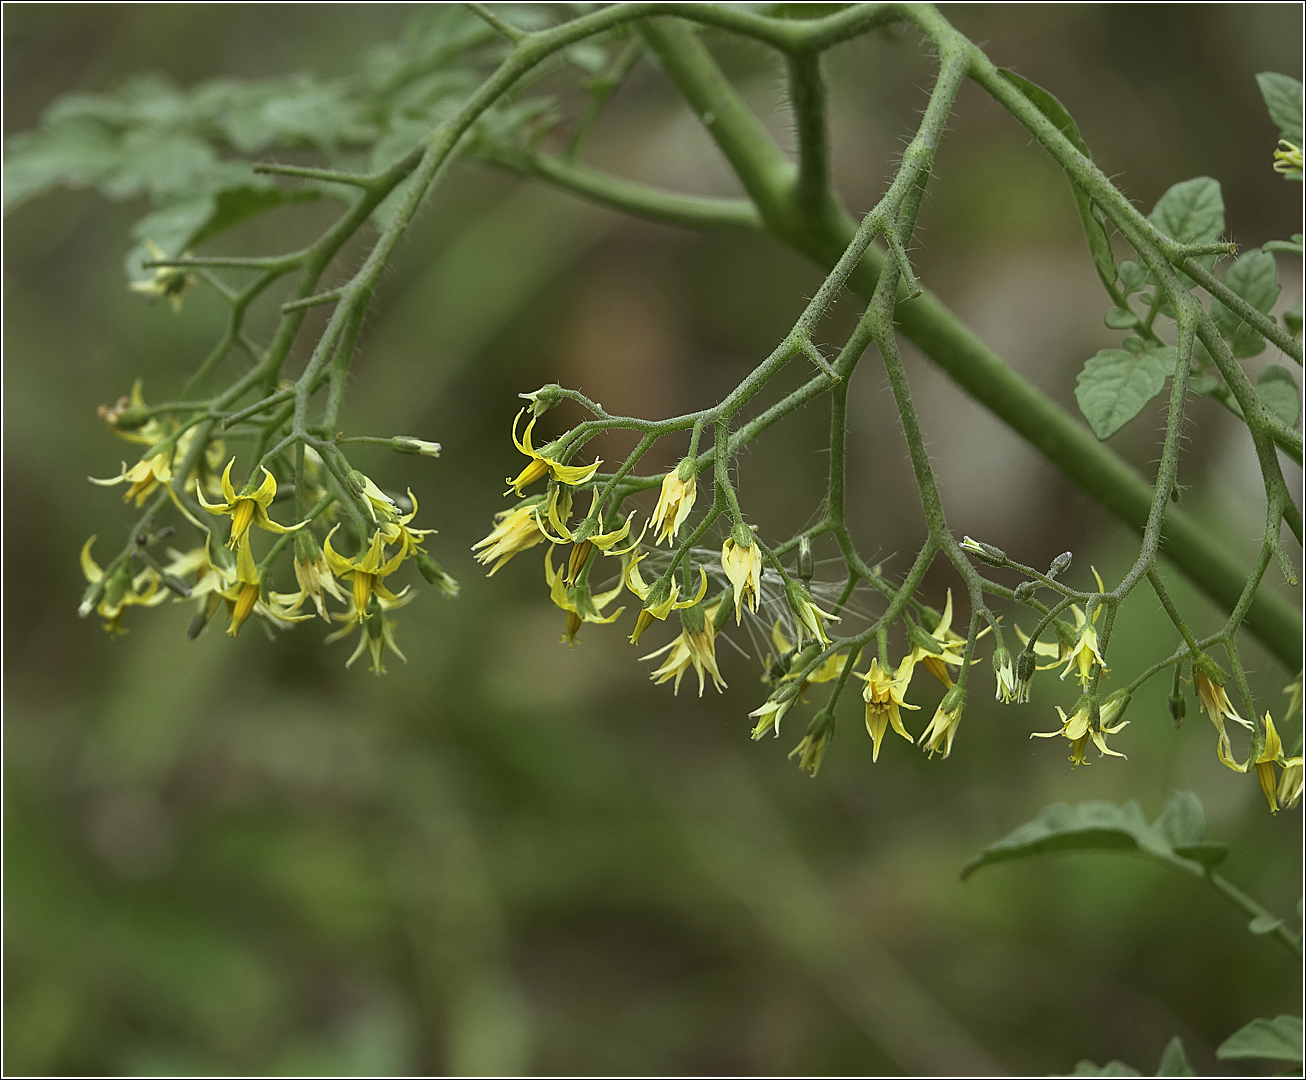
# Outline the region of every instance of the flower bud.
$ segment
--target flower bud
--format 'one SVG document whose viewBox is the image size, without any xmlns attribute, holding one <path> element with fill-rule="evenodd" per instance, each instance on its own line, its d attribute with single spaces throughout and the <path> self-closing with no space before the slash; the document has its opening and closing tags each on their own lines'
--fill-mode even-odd
<svg viewBox="0 0 1306 1080">
<path fill-rule="evenodd" d="M 1015 679 L 1011 654 L 1004 646 L 999 646 L 995 651 L 992 657 L 992 663 L 996 679 L 996 688 L 995 699 L 1009 704 L 1016 696 Z"/>
<path fill-rule="evenodd" d="M 1033 597 L 1040 583 L 1033 581 L 1025 581 L 1016 586 L 1013 593 L 1014 599 L 1018 602 L 1024 603 Z"/>
<path fill-rule="evenodd" d="M 1099 705 L 1099 723 L 1102 728 L 1118 726 L 1118 722 L 1126 710 L 1131 700 L 1129 692 L 1123 689 L 1119 689 L 1110 694 Z"/>
<path fill-rule="evenodd" d="M 427 581 L 438 588 L 444 596 L 451 599 L 458 596 L 460 589 L 458 582 L 443 570 L 437 562 L 426 553 L 420 550 L 415 553 L 414 558 L 420 572 Z"/>
<path fill-rule="evenodd" d="M 717 633 L 722 632 L 728 623 L 728 618 L 733 609 L 734 603 L 734 588 L 728 585 L 720 596 L 713 622 L 713 630 Z"/>
<path fill-rule="evenodd" d="M 908 638 L 913 645 L 918 646 L 931 655 L 941 655 L 944 650 L 942 644 L 916 623 L 908 622 L 907 627 Z"/>
<path fill-rule="evenodd" d="M 365 474 L 358 470 L 350 470 L 347 475 L 347 479 L 350 487 L 357 494 L 361 495 L 367 490 L 368 482 L 368 478 Z"/>
<path fill-rule="evenodd" d="M 425 456 L 436 457 L 440 455 L 441 447 L 439 443 L 422 440 L 407 436 L 395 436 L 390 439 L 391 448 L 395 452 Z"/>
<path fill-rule="evenodd" d="M 1170 696 L 1167 703 L 1169 711 L 1176 728 L 1180 726 L 1186 714 L 1186 699 L 1181 691 L 1175 691 Z"/>
<path fill-rule="evenodd" d="M 1062 573 L 1070 567 L 1073 556 L 1071 552 L 1067 551 L 1056 557 L 1051 564 L 1048 573 L 1048 577 L 1055 577 Z"/>
<path fill-rule="evenodd" d="M 815 573 L 815 564 L 810 537 L 804 536 L 799 539 L 797 570 L 799 577 L 805 584 L 810 582 Z"/>
<path fill-rule="evenodd" d="M 538 417 L 561 402 L 565 396 L 560 386 L 555 383 L 550 383 L 531 393 L 518 394 L 519 397 L 530 402 L 530 411 L 534 417 Z"/>
<path fill-rule="evenodd" d="M 1019 705 L 1029 702 L 1031 681 L 1037 666 L 1037 659 L 1034 653 L 1028 650 L 1023 650 L 1019 655 L 1016 661 L 1016 668 L 1014 688 L 1014 699 Z"/>
<path fill-rule="evenodd" d="M 1006 565 L 1007 558 L 1005 552 L 994 546 L 965 536 L 960 546 L 965 550 L 976 556 L 979 560 L 993 566 L 1000 567 Z"/>
</svg>

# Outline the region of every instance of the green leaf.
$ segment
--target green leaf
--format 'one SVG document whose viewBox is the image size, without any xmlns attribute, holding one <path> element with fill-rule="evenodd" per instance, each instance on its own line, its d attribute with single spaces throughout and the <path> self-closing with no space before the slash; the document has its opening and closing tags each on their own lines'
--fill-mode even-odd
<svg viewBox="0 0 1306 1080">
<path fill-rule="evenodd" d="M 1071 180 L 1071 190 L 1094 264 L 1102 280 L 1110 287 L 1117 279 L 1117 269 L 1104 221 L 1087 194 Z M 1000 73 L 1040 110 L 1083 155 L 1091 160 L 1091 155 L 1072 117 L 1056 97 L 1038 85 L 1007 69 L 999 69 Z"/>
<path fill-rule="evenodd" d="M 1131 329 L 1138 325 L 1139 321 L 1137 316 L 1132 310 L 1122 307 L 1113 307 L 1104 314 L 1104 322 L 1107 327 L 1113 329 Z"/>
<path fill-rule="evenodd" d="M 1167 1045 L 1163 1051 L 1155 1076 L 1160 1077 L 1179 1077 L 1194 1076 L 1195 1073 L 1188 1059 L 1181 1040 L 1179 1036 L 1174 1036 Z"/>
<path fill-rule="evenodd" d="M 1122 349 L 1104 349 L 1088 359 L 1078 378 L 1075 394 L 1081 411 L 1095 435 L 1101 440 L 1108 438 L 1139 413 L 1161 390 L 1167 377 L 1174 370 L 1175 352 L 1173 347 L 1147 349 L 1136 355 Z"/>
<path fill-rule="evenodd" d="M 1125 289 L 1127 295 L 1137 292 L 1145 286 L 1149 279 L 1149 273 L 1145 267 L 1132 260 L 1124 260 L 1120 265 L 1119 270 L 1121 282 Z"/>
<path fill-rule="evenodd" d="M 1164 832 L 1146 822 L 1138 803 L 1131 801 L 1123 806 L 1105 802 L 1086 802 L 1072 806 L 1061 802 L 1045 808 L 1038 817 L 982 851 L 965 865 L 962 872 L 963 880 L 979 868 L 998 863 L 1064 851 L 1107 850 L 1144 853 L 1171 862 L 1177 859 Z"/>
<path fill-rule="evenodd" d="M 1195 373 L 1190 376 L 1189 385 L 1190 394 L 1205 395 L 1212 393 L 1222 385 L 1221 379 L 1213 375 L 1202 373 Z"/>
<path fill-rule="evenodd" d="M 1257 393 L 1268 409 L 1289 428 L 1295 428 L 1299 420 L 1301 403 L 1300 393 L 1293 374 L 1283 366 L 1276 364 L 1270 364 L 1264 370 L 1258 380 Z"/>
<path fill-rule="evenodd" d="M 1199 844 L 1205 837 L 1205 822 L 1203 806 L 1196 794 L 1188 791 L 1175 791 L 1170 796 L 1155 824 L 1172 846 Z"/>
<path fill-rule="evenodd" d="M 1293 240 L 1287 241 L 1272 240 L 1263 244 L 1261 250 L 1267 252 L 1274 252 L 1279 251 L 1300 256 L 1306 253 L 1306 249 L 1302 242 L 1302 234 L 1294 234 Z"/>
<path fill-rule="evenodd" d="M 1303 304 L 1300 299 L 1294 306 L 1284 313 L 1283 319 L 1286 327 L 1294 338 L 1301 333 L 1303 325 Z"/>
<path fill-rule="evenodd" d="M 1217 240 L 1225 227 L 1224 207 L 1219 183 L 1210 177 L 1200 177 L 1175 184 L 1162 196 L 1149 216 L 1149 221 L 1165 235 L 1183 243 L 1208 243 Z"/>
<path fill-rule="evenodd" d="M 1303 84 L 1298 80 L 1282 74 L 1266 72 L 1256 76 L 1272 122 L 1279 128 L 1281 137 L 1300 148 L 1303 144 Z"/>
<path fill-rule="evenodd" d="M 1217 842 L 1204 841 L 1200 842 L 1174 845 L 1174 852 L 1181 857 L 1191 859 L 1209 868 L 1213 868 L 1223 862 L 1227 857 L 1229 849 L 1227 845 Z"/>
<path fill-rule="evenodd" d="M 1144 1075 L 1136 1069 L 1118 1060 L 1113 1060 L 1103 1066 L 1098 1066 L 1086 1060 L 1081 1060 L 1070 1075 L 1075 1076 L 1110 1077 L 1134 1077 Z"/>
<path fill-rule="evenodd" d="M 1277 265 L 1273 254 L 1255 250 L 1238 257 L 1223 276 L 1223 283 L 1262 314 L 1268 313 L 1281 291 L 1277 279 Z M 1222 336 L 1228 340 L 1235 356 L 1240 358 L 1255 355 L 1264 349 L 1265 341 L 1261 334 L 1247 324 L 1236 314 L 1218 300 L 1212 300 L 1211 315 Z"/>
<path fill-rule="evenodd" d="M 1262 1058 L 1303 1063 L 1303 1022 L 1299 1016 L 1281 1015 L 1273 1019 L 1257 1018 L 1246 1025 L 1222 1043 L 1216 1050 L 1216 1057 L 1221 1060 L 1252 1058 Z"/>
</svg>

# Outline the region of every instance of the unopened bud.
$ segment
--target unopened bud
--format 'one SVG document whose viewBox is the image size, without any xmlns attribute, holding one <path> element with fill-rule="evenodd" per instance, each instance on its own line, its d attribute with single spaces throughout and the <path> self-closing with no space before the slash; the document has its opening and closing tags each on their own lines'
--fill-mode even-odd
<svg viewBox="0 0 1306 1080">
<path fill-rule="evenodd" d="M 1014 597 L 1016 601 L 1023 603 L 1031 599 L 1037 590 L 1039 583 L 1034 581 L 1026 581 L 1017 585 L 1013 592 Z"/>
<path fill-rule="evenodd" d="M 415 560 L 422 576 L 431 584 L 440 589 L 444 596 L 451 599 L 457 597 L 461 588 L 457 581 L 444 571 L 436 561 L 424 552 L 418 551 L 415 555 Z"/>
<path fill-rule="evenodd" d="M 552 382 L 531 393 L 518 394 L 519 397 L 530 402 L 530 411 L 534 417 L 538 417 L 562 401 L 565 395 L 558 384 Z"/>
<path fill-rule="evenodd" d="M 124 560 L 118 567 L 105 581 L 105 600 L 110 608 L 115 607 L 131 587 L 132 579 L 130 564 Z"/>
<path fill-rule="evenodd" d="M 1014 691 L 1014 700 L 1019 704 L 1027 703 L 1030 698 L 1030 691 L 1032 678 L 1037 666 L 1036 655 L 1028 650 L 1023 650 L 1016 659 L 1016 667 Z"/>
<path fill-rule="evenodd" d="M 1006 565 L 1007 560 L 1005 552 L 994 546 L 965 536 L 960 546 L 987 564 L 999 567 Z"/>
<path fill-rule="evenodd" d="M 367 490 L 368 479 L 365 474 L 358 470 L 350 470 L 347 475 L 348 482 L 351 489 L 358 494 L 362 494 Z"/>
<path fill-rule="evenodd" d="M 943 654 L 943 644 L 919 626 L 913 623 L 908 623 L 908 637 L 912 644 L 918 646 L 928 653 L 935 655 Z"/>
<path fill-rule="evenodd" d="M 182 580 L 178 577 L 165 571 L 160 574 L 161 580 L 166 587 L 178 596 L 182 598 L 189 598 L 191 594 L 190 587 Z"/>
<path fill-rule="evenodd" d="M 441 447 L 439 443 L 421 440 L 413 437 L 405 436 L 393 436 L 390 441 L 391 448 L 395 452 L 425 456 L 436 457 L 440 455 Z"/>
<path fill-rule="evenodd" d="M 1055 577 L 1062 573 L 1070 567 L 1073 557 L 1071 552 L 1067 551 L 1056 557 L 1051 564 L 1048 573 L 1048 577 Z"/>
<path fill-rule="evenodd" d="M 1170 715 L 1174 723 L 1175 727 L 1179 727 L 1186 715 L 1186 699 L 1181 692 L 1175 692 L 1169 697 L 1167 702 Z"/>
<path fill-rule="evenodd" d="M 799 539 L 797 568 L 799 578 L 805 583 L 810 582 L 815 572 L 815 562 L 812 550 L 810 537 L 804 536 Z"/>
<path fill-rule="evenodd" d="M 713 621 L 713 631 L 719 633 L 726 627 L 730 615 L 733 611 L 734 601 L 734 591 L 732 586 L 727 586 L 722 593 L 717 603 L 716 611 Z"/>
</svg>

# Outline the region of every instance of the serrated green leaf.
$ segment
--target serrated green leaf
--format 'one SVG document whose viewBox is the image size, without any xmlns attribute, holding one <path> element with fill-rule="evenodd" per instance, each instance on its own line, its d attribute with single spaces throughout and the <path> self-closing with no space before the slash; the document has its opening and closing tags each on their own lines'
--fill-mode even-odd
<svg viewBox="0 0 1306 1080">
<path fill-rule="evenodd" d="M 1108 438 L 1139 413 L 1161 390 L 1167 377 L 1174 370 L 1175 352 L 1173 346 L 1157 349 L 1147 349 L 1136 355 L 1122 349 L 1101 350 L 1087 361 L 1078 378 L 1075 394 L 1081 411 L 1095 435 L 1101 440 Z"/>
<path fill-rule="evenodd" d="M 1205 822 L 1203 806 L 1195 793 L 1188 791 L 1175 791 L 1170 796 L 1155 824 L 1172 846 L 1198 844 L 1205 839 Z"/>
<path fill-rule="evenodd" d="M 1173 185 L 1162 197 L 1149 216 L 1149 221 L 1165 235 L 1183 243 L 1208 243 L 1217 240 L 1225 227 L 1224 207 L 1219 182 L 1209 177 L 1199 177 Z"/>
<path fill-rule="evenodd" d="M 1160 1077 L 1179 1077 L 1194 1076 L 1195 1073 L 1188 1059 L 1181 1040 L 1179 1036 L 1174 1036 L 1163 1051 L 1155 1076 Z"/>
<path fill-rule="evenodd" d="M 1224 284 L 1263 314 L 1268 313 L 1280 293 L 1280 287 L 1277 281 L 1277 265 L 1273 255 L 1262 251 L 1251 251 L 1236 259 L 1222 278 Z M 1265 341 L 1261 334 L 1247 324 L 1237 315 L 1218 300 L 1212 300 L 1211 316 L 1222 336 L 1228 340 L 1234 355 L 1241 358 L 1255 355 L 1264 349 Z"/>
<path fill-rule="evenodd" d="M 1247 1024 L 1218 1047 L 1215 1056 L 1221 1060 L 1260 1058 L 1282 1061 L 1303 1062 L 1303 1019 L 1297 1016 L 1281 1015 L 1273 1019 L 1258 1018 Z"/>
<path fill-rule="evenodd" d="M 1295 428 L 1299 420 L 1301 403 L 1300 393 L 1294 376 L 1291 371 L 1278 364 L 1269 364 L 1260 375 L 1257 386 L 1257 393 L 1268 409 L 1289 428 Z"/>
<path fill-rule="evenodd" d="M 1132 801 L 1122 806 L 1105 802 L 1085 802 L 1073 806 L 1061 803 L 1046 807 L 1038 817 L 982 851 L 965 865 L 962 872 L 963 880 L 979 868 L 1001 862 L 1023 859 L 1056 852 L 1089 850 L 1139 852 L 1170 862 L 1179 862 L 1163 832 L 1146 821 L 1138 804 Z"/>
<path fill-rule="evenodd" d="M 1282 74 L 1266 72 L 1257 75 L 1257 80 L 1272 122 L 1279 128 L 1280 137 L 1301 148 L 1303 143 L 1303 84 L 1298 80 Z"/>
<path fill-rule="evenodd" d="M 3 196 L 5 213 L 29 199 L 58 186 L 82 187 L 96 184 L 119 164 L 118 140 L 114 133 L 101 124 L 89 122 L 70 122 L 33 132 L 16 135 L 8 141 L 4 172 Z"/>
<path fill-rule="evenodd" d="M 1108 286 L 1114 284 L 1118 273 L 1104 221 L 1095 211 L 1092 199 L 1071 180 L 1072 194 L 1090 252 L 1099 275 Z M 1058 99 L 1048 91 L 1008 69 L 999 69 L 1000 73 L 1040 110 L 1084 156 L 1091 159 L 1091 155 L 1072 117 Z"/>
<path fill-rule="evenodd" d="M 1189 385 L 1189 392 L 1193 394 L 1202 395 L 1210 394 L 1222 385 L 1221 379 L 1213 375 L 1204 373 L 1195 373 L 1190 376 Z"/>
<path fill-rule="evenodd" d="M 1223 862 L 1227 857 L 1229 850 L 1227 845 L 1217 842 L 1204 841 L 1187 844 L 1175 844 L 1174 849 L 1176 854 L 1184 858 L 1190 859 L 1211 869 Z"/>
<path fill-rule="evenodd" d="M 1070 1076 L 1116 1077 L 1134 1077 L 1144 1075 L 1136 1069 L 1118 1060 L 1112 1060 L 1102 1067 L 1086 1060 L 1080 1060 Z"/>
</svg>

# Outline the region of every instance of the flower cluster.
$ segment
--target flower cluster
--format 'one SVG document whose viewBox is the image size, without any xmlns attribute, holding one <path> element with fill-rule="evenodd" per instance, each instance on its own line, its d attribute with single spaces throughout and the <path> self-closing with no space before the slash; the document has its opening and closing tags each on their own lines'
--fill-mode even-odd
<svg viewBox="0 0 1306 1080">
<path fill-rule="evenodd" d="M 196 637 L 225 605 L 228 635 L 235 636 L 253 615 L 271 632 L 315 617 L 342 625 L 326 638 L 331 642 L 358 632 L 358 643 L 346 666 L 368 652 L 374 672 L 384 673 L 383 654 L 387 649 L 402 658 L 389 613 L 411 600 L 410 586 L 394 591 L 386 581 L 408 561 L 447 595 L 457 595 L 457 583 L 440 569 L 422 544 L 432 530 L 413 527 L 419 506 L 410 489 L 407 511 L 361 472 L 348 471 L 345 485 L 332 483 L 320 454 L 305 447 L 297 472 L 304 490 L 296 492 L 296 505 L 316 507 L 295 523 L 283 524 L 274 508 L 285 488 L 272 469 L 286 464 L 274 456 L 259 463 L 243 488 L 233 484 L 234 456 L 217 475 L 224 444 L 211 438 L 200 453 L 191 451 L 198 427 L 163 418 L 146 405 L 138 382 L 129 396 L 99 412 L 114 434 L 147 448 L 139 462 L 97 485 L 128 483 L 125 500 L 152 506 L 130 546 L 105 570 L 90 555 L 95 536 L 82 548 L 81 565 L 89 586 L 80 612 L 97 612 L 112 635 L 126 633 L 122 620 L 127 607 L 154 607 L 170 598 L 196 604 L 189 636 Z M 153 544 L 174 529 L 155 530 L 154 517 L 166 498 L 201 535 L 189 550 L 168 549 L 166 562 L 151 554 Z M 293 543 L 294 592 L 277 592 L 272 586 L 273 564 L 287 545 Z M 359 553 L 349 557 L 338 550 L 342 528 L 352 533 Z M 255 535 L 264 532 L 277 538 L 261 560 L 255 554 Z M 407 438 L 401 451 L 423 453 L 437 445 Z M 225 537 L 195 510 L 230 521 Z M 311 530 L 314 521 L 329 526 L 321 543 Z"/>
</svg>

